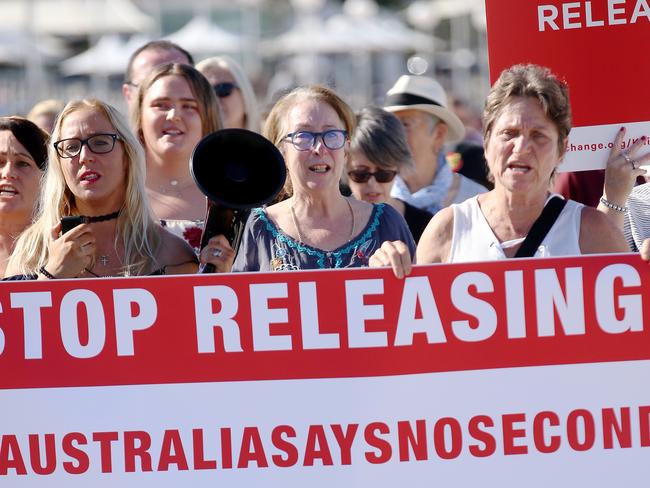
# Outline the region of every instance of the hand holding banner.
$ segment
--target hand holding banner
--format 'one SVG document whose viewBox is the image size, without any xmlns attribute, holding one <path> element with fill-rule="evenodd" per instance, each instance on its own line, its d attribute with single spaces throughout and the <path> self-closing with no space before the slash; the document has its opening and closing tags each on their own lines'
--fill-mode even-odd
<svg viewBox="0 0 650 488">
<path fill-rule="evenodd" d="M 149 482 L 161 487 L 191 484 L 195 486 L 301 486 L 421 484 L 423 480 L 439 480 L 448 485 L 488 484 L 542 486 L 562 480 L 570 484 L 622 483 L 630 487 L 644 487 L 643 460 L 650 445 L 650 394 L 645 386 L 650 368 L 650 334 L 643 320 L 650 313 L 649 266 L 633 254 L 416 267 L 408 278 L 397 280 L 389 269 L 356 270 L 1 283 L 0 288 L 0 330 L 5 341 L 0 351 L 0 475 L 12 486 L 139 486 Z"/>
<path fill-rule="evenodd" d="M 647 0 L 598 0 L 571 2 L 556 0 L 533 2 L 514 0 L 486 0 L 486 8 L 491 82 L 494 82 L 504 68 L 519 63 L 533 63 L 546 66 L 569 83 L 573 116 L 573 129 L 569 137 L 568 151 L 560 171 L 571 171 L 604 168 L 618 130 L 624 125 L 628 132 L 621 149 L 627 149 L 644 135 L 650 150 L 650 106 L 648 94 L 650 83 L 650 64 L 641 61 L 650 37 L 650 7 Z"/>
</svg>

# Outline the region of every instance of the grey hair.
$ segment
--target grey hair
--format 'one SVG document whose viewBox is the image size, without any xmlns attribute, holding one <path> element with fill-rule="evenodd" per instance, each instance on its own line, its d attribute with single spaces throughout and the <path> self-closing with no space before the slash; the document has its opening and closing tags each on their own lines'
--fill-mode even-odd
<svg viewBox="0 0 650 488">
<path fill-rule="evenodd" d="M 380 167 L 387 168 L 412 168 L 414 164 L 408 145 L 404 128 L 401 122 L 395 115 L 380 108 L 372 106 L 363 108 L 357 115 L 357 127 L 351 140 L 351 152 L 361 152 L 370 161 Z"/>
</svg>

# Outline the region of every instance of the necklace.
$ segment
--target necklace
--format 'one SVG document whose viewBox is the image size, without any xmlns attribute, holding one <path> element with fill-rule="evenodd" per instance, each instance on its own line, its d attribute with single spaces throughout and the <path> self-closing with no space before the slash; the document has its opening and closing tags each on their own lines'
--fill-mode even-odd
<svg viewBox="0 0 650 488">
<path fill-rule="evenodd" d="M 106 221 L 110 220 L 115 219 L 119 216 L 120 210 L 119 210 L 112 213 L 98 216 L 85 216 L 83 215 L 79 216 L 83 224 L 84 223 L 93 223 Z"/>
<path fill-rule="evenodd" d="M 293 200 L 290 204 L 290 210 L 292 221 L 297 233 L 298 239 L 300 243 L 304 243 L 303 237 L 301 233 L 295 213 L 293 204 Z M 347 203 L 351 218 L 351 225 L 350 234 L 347 240 L 350 241 L 354 235 L 355 225 L 355 218 L 353 209 L 351 204 L 348 198 L 345 198 L 346 203 Z"/>
<path fill-rule="evenodd" d="M 169 180 L 169 186 L 159 185 L 159 191 L 164 195 L 170 195 L 175 196 L 178 198 L 183 198 L 183 190 L 189 187 L 195 181 L 191 178 L 183 183 L 176 179 Z"/>
<path fill-rule="evenodd" d="M 119 216 L 120 210 L 119 210 L 112 213 L 98 216 L 87 216 L 81 215 L 80 218 L 83 223 L 91 223 L 102 222 L 111 220 L 115 219 Z M 109 262 L 109 257 L 106 255 L 100 255 L 99 260 L 102 265 L 106 267 Z M 86 271 L 94 275 L 94 273 L 86 268 Z"/>
</svg>

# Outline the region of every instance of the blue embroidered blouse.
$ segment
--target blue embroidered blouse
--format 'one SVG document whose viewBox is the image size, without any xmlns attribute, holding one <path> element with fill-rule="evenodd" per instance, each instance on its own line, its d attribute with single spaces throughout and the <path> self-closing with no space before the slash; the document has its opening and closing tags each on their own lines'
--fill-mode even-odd
<svg viewBox="0 0 650 488">
<path fill-rule="evenodd" d="M 286 270 L 361 267 L 367 266 L 370 256 L 386 241 L 400 240 L 406 243 L 413 257 L 415 257 L 415 243 L 406 223 L 401 215 L 388 204 L 376 204 L 364 229 L 353 239 L 337 249 L 330 251 L 322 250 L 297 241 L 285 233 L 269 219 L 264 209 L 256 208 L 251 213 L 245 227 L 240 248 L 232 268 L 233 272 L 254 271 L 279 271 Z"/>
</svg>

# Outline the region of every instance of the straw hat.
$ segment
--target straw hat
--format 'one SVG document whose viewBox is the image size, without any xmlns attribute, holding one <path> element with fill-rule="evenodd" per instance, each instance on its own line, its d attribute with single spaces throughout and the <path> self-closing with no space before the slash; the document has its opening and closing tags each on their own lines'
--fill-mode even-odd
<svg viewBox="0 0 650 488">
<path fill-rule="evenodd" d="M 424 76 L 402 75 L 387 93 L 384 105 L 384 109 L 390 112 L 397 112 L 405 110 L 420 110 L 440 118 L 448 127 L 447 142 L 455 142 L 461 140 L 465 133 L 464 125 L 455 113 L 448 109 L 447 96 L 443 88 L 436 80 Z"/>
</svg>

